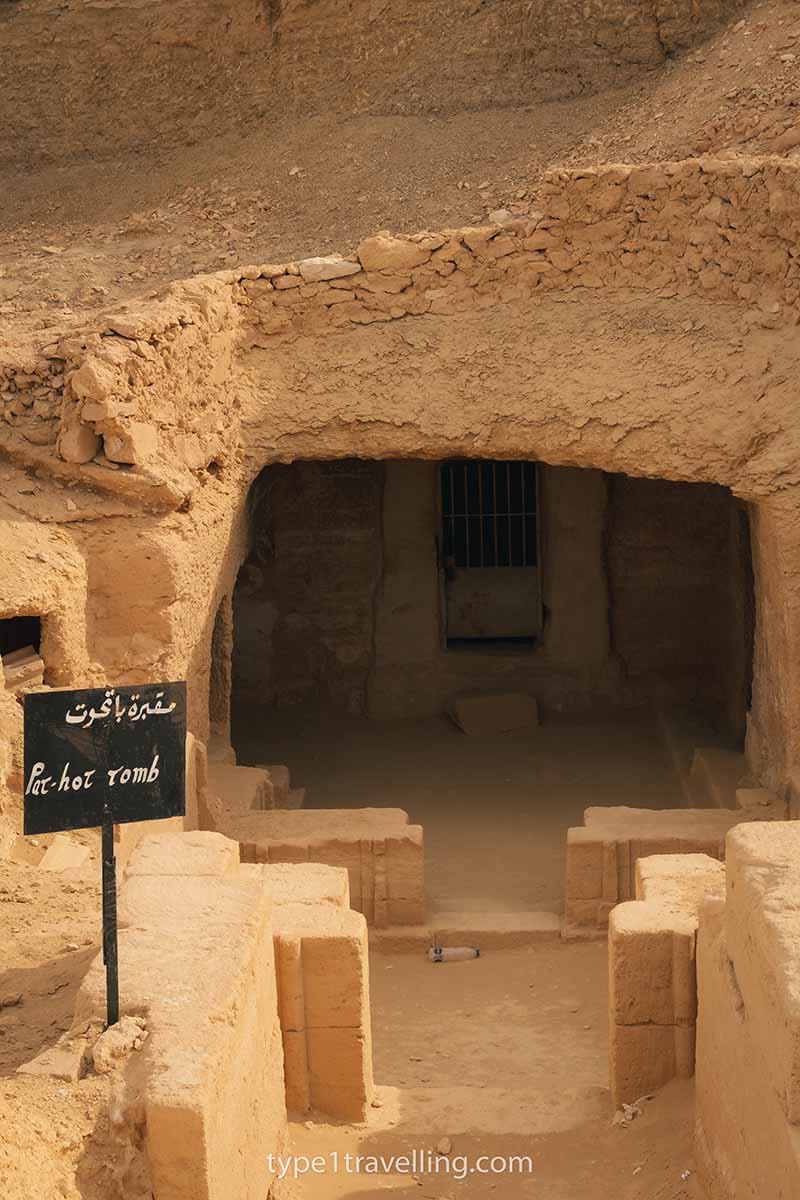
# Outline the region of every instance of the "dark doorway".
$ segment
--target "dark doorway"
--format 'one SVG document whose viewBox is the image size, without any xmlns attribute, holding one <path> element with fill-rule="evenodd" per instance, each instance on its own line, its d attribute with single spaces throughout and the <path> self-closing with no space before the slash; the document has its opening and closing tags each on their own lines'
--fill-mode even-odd
<svg viewBox="0 0 800 1200">
<path fill-rule="evenodd" d="M 30 646 L 38 653 L 40 649 L 41 637 L 41 619 L 36 616 L 17 616 L 0 620 L 0 657 Z"/>
</svg>

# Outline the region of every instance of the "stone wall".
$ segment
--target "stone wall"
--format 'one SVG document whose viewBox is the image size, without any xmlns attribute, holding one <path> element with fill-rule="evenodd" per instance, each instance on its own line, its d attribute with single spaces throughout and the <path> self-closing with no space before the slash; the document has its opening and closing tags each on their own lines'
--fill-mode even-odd
<svg viewBox="0 0 800 1200">
<path fill-rule="evenodd" d="M 635 865 L 635 899 L 615 906 L 609 916 L 609 1013 L 611 1093 L 615 1110 L 657 1089 L 674 1077 L 689 1078 L 694 1072 L 697 1010 L 696 945 L 698 909 L 707 900 L 725 894 L 725 869 L 723 864 L 704 854 L 675 854 L 640 858 Z"/>
<path fill-rule="evenodd" d="M 283 705 L 305 701 L 329 702 L 346 711 L 363 711 L 367 678 L 373 662 L 374 610 L 382 566 L 381 510 L 384 464 L 349 460 L 327 463 L 303 463 L 268 468 L 255 484 L 251 509 L 251 550 L 243 566 L 235 593 L 235 639 L 234 696 L 239 704 Z"/>
<path fill-rule="evenodd" d="M 32 445 L 47 446 L 55 444 L 60 430 L 61 403 L 64 383 L 63 362 L 43 359 L 36 356 L 28 365 L 23 362 L 0 367 L 0 416 L 7 426 Z"/>
<path fill-rule="evenodd" d="M 798 218 L 796 169 L 779 159 L 730 161 L 698 160 L 646 166 L 593 169 L 551 177 L 536 193 L 537 210 L 504 217 L 503 225 L 421 234 L 402 240 L 383 233 L 364 240 L 350 257 L 313 259 L 285 266 L 261 267 L 259 277 L 247 282 L 249 344 L 259 346 L 270 335 L 319 333 L 349 324 L 392 320 L 407 315 L 448 315 L 570 288 L 646 288 L 668 298 L 698 293 L 706 298 L 757 305 L 761 320 L 777 324 L 785 310 L 799 312 L 800 272 L 796 251 Z"/>
<path fill-rule="evenodd" d="M 708 1199 L 789 1197 L 800 1193 L 800 1007 L 796 968 L 800 937 L 796 905 L 800 830 L 795 823 L 740 825 L 727 836 L 727 892 L 725 901 L 710 901 L 700 911 L 697 957 L 698 1012 L 696 1074 L 696 1156 L 699 1177 Z"/>
<path fill-rule="evenodd" d="M 680 485 L 660 480 L 643 480 L 614 475 L 609 478 L 610 494 L 607 542 L 612 646 L 623 666 L 627 680 L 664 699 L 698 709 L 724 729 L 742 737 L 749 698 L 752 581 L 748 571 L 749 545 L 742 557 L 739 512 L 728 491 L 711 485 Z"/>
</svg>

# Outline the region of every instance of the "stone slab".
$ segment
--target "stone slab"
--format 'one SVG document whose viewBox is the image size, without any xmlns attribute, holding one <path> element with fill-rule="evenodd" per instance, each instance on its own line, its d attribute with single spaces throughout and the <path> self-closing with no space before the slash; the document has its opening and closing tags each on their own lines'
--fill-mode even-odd
<svg viewBox="0 0 800 1200">
<path fill-rule="evenodd" d="M 231 813 L 246 813 L 252 811 L 271 810 L 274 805 L 274 795 L 272 782 L 268 770 L 258 767 L 239 766 L 221 761 L 209 761 L 208 766 L 208 785 L 211 792 L 221 798 L 227 810 Z"/>
<path fill-rule="evenodd" d="M 239 871 L 239 849 L 237 843 L 215 832 L 194 830 L 185 832 L 168 832 L 145 835 L 132 852 L 126 867 L 126 877 L 139 876 L 207 876 L 216 877 L 237 876 Z"/>
<path fill-rule="evenodd" d="M 454 697 L 448 708 L 449 714 L 456 725 L 465 733 L 472 736 L 483 736 L 536 730 L 539 723 L 537 702 L 531 695 L 521 692 L 507 692 L 503 693 L 465 694 Z"/>
<path fill-rule="evenodd" d="M 53 841 L 47 849 L 41 859 L 40 864 L 41 869 L 56 872 L 61 872 L 69 870 L 78 870 L 87 864 L 91 858 L 91 852 L 89 847 L 61 834 L 55 836 Z"/>
<path fill-rule="evenodd" d="M 319 863 L 270 864 L 259 867 L 270 890 L 275 905 L 299 903 L 328 905 L 336 908 L 349 909 L 349 877 L 346 869 Z M 242 871 L 247 866 L 242 864 Z"/>
</svg>

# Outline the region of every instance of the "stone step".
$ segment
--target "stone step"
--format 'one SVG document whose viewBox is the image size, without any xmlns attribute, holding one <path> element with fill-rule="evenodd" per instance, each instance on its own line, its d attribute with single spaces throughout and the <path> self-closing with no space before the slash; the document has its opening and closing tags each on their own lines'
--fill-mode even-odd
<svg viewBox="0 0 800 1200">
<path fill-rule="evenodd" d="M 271 781 L 273 790 L 273 802 L 271 806 L 276 809 L 298 810 L 304 807 L 306 792 L 304 788 L 292 788 L 289 768 L 284 765 L 271 765 L 257 764 L 258 769 L 267 772 Z"/>
<path fill-rule="evenodd" d="M 28 646 L 2 656 L 3 675 L 6 691 L 16 692 L 42 686 L 44 677 L 44 662 L 33 646 Z"/>
<path fill-rule="evenodd" d="M 436 944 L 444 946 L 476 946 L 483 951 L 531 945 L 559 939 L 561 935 L 561 917 L 551 912 L 533 910 L 518 912 L 468 912 L 434 911 L 429 914 L 425 923 L 412 926 L 401 926 L 370 930 L 370 944 L 375 950 L 398 951 L 419 951 Z"/>
<path fill-rule="evenodd" d="M 208 779 L 210 792 L 222 801 L 227 812 L 231 814 L 239 814 L 255 811 L 268 810 L 274 807 L 273 786 L 270 776 L 264 768 L 235 766 L 221 761 L 215 761 L 208 764 Z"/>
</svg>

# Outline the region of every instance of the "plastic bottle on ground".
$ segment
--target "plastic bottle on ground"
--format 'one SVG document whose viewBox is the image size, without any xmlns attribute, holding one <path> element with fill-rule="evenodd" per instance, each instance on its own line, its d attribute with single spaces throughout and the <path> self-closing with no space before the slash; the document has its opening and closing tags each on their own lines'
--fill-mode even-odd
<svg viewBox="0 0 800 1200">
<path fill-rule="evenodd" d="M 430 961 L 435 963 L 459 961 L 463 961 L 479 957 L 480 953 L 479 948 L 462 946 L 456 947 L 445 947 L 433 946 L 428 951 L 428 957 Z"/>
</svg>

